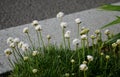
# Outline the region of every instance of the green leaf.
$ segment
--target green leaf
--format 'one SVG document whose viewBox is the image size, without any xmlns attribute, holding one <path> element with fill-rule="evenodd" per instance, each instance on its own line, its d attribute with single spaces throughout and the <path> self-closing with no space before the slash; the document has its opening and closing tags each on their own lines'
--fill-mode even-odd
<svg viewBox="0 0 120 77">
<path fill-rule="evenodd" d="M 116 42 L 117 39 L 120 39 L 120 33 L 119 33 L 115 35 L 114 36 L 114 37 L 110 39 L 105 43 L 108 44 Z"/>
<path fill-rule="evenodd" d="M 120 11 L 120 5 L 104 5 L 99 8 L 101 9 L 111 11 Z"/>
<path fill-rule="evenodd" d="M 120 17 L 119 16 L 115 16 L 117 17 L 117 19 L 107 24 L 100 28 L 102 29 L 107 27 L 112 26 L 116 24 L 119 24 L 120 22 Z"/>
</svg>

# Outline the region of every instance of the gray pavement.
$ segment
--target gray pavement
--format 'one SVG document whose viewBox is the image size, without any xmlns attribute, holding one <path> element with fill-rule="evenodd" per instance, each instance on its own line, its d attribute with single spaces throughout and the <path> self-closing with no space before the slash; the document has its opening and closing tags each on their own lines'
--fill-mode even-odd
<svg viewBox="0 0 120 77">
<path fill-rule="evenodd" d="M 97 7 L 102 5 L 104 4 L 108 4 L 120 1 L 120 0 L 0 0 L 0 29 L 2 29 L 10 27 L 16 26 L 20 25 L 19 26 L 23 24 L 29 23 L 33 20 L 35 19 L 40 20 L 51 18 L 56 16 L 56 15 L 59 11 L 63 11 L 66 14 L 68 14 L 76 12 L 83 10 L 84 10 Z"/>
</svg>

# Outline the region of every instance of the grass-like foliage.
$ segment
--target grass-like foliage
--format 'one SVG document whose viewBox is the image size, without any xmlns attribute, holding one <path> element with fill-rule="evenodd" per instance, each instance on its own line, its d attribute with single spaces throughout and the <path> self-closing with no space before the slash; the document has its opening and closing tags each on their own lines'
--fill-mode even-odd
<svg viewBox="0 0 120 77">
<path fill-rule="evenodd" d="M 63 42 L 62 45 L 57 45 L 51 44 L 51 39 L 52 39 L 50 35 L 47 35 L 48 42 L 47 45 L 45 43 L 42 37 L 42 29 L 37 20 L 33 21 L 32 25 L 34 26 L 36 34 L 38 39 L 36 39 L 39 46 L 35 47 L 29 33 L 29 28 L 27 27 L 23 29 L 23 32 L 27 37 L 31 45 L 30 46 L 22 41 L 19 40 L 19 38 L 13 38 L 9 37 L 7 40 L 8 45 L 9 43 L 10 48 L 6 49 L 5 52 L 6 55 L 10 63 L 10 65 L 13 69 L 11 73 L 10 77 L 119 77 L 120 69 L 120 39 L 118 39 L 114 42 L 116 43 L 108 43 L 106 44 L 107 41 L 102 41 L 101 32 L 100 30 L 96 30 L 94 35 L 88 36 L 89 32 L 89 30 L 88 28 L 84 28 L 80 26 L 81 21 L 78 17 L 75 21 L 78 29 L 77 34 L 77 38 L 73 39 L 73 42 L 71 43 L 70 40 L 70 31 L 66 31 L 67 24 L 66 22 L 62 22 L 62 18 L 64 14 L 64 13 L 61 12 L 57 14 L 57 18 L 60 19 L 63 37 L 62 35 Z M 106 39 L 108 40 L 115 36 L 108 30 L 106 30 L 105 33 L 108 38 Z M 90 47 L 89 39 L 91 39 L 92 43 L 92 44 Z M 70 48 L 72 43 L 74 46 L 74 48 Z M 10 58 L 13 57 L 12 59 Z"/>
</svg>

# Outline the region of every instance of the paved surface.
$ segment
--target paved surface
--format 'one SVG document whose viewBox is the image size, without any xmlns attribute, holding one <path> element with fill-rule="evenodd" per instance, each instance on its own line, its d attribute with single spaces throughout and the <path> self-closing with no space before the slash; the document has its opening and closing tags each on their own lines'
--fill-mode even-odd
<svg viewBox="0 0 120 77">
<path fill-rule="evenodd" d="M 76 39 L 77 31 L 76 33 L 77 28 L 75 23 L 74 20 L 75 19 L 77 18 L 81 18 L 82 21 L 81 26 L 88 27 L 90 30 L 90 34 L 93 34 L 95 30 L 101 27 L 111 21 L 114 20 L 116 15 L 120 15 L 120 12 L 114 12 L 104 11 L 100 11 L 97 9 L 90 9 L 92 10 L 88 10 L 84 11 L 71 14 L 65 16 L 63 20 L 64 21 L 68 22 L 69 25 L 68 26 L 66 29 L 69 30 L 71 30 L 71 42 L 75 37 Z M 36 43 L 37 40 L 34 39 L 37 39 L 35 34 L 35 30 L 34 30 L 33 26 L 30 25 L 32 24 L 24 24 L 26 25 L 22 25 L 17 27 L 5 29 L 0 31 L 0 55 L 1 53 L 0 58 L 0 74 L 10 70 L 12 69 L 9 67 L 7 59 L 4 54 L 4 50 L 9 47 L 8 46 L 6 43 L 6 39 L 9 37 L 17 37 L 21 39 L 22 40 L 27 42 L 25 35 L 22 33 L 22 29 L 27 26 L 28 26 L 30 30 L 31 36 L 32 37 L 34 42 Z M 61 43 L 62 38 L 61 35 L 62 37 L 61 27 L 59 25 L 59 21 L 55 18 L 50 18 L 52 19 L 48 19 L 38 22 L 42 25 L 43 31 L 43 37 L 45 42 L 46 38 L 47 33 L 48 34 L 52 35 L 52 38 L 51 40 L 54 44 L 54 42 Z M 112 27 L 108 28 L 113 32 L 116 33 L 120 32 L 120 26 L 118 25 L 114 26 L 116 27 Z M 107 37 L 103 36 L 104 39 Z M 118 4 L 120 4 L 119 2 Z M 103 30 L 102 32 L 104 32 Z M 72 47 L 74 47 L 73 45 Z"/>
<path fill-rule="evenodd" d="M 83 10 L 92 8 L 100 6 L 100 5 L 112 3 L 120 1 L 120 0 L 0 0 L 0 29 L 2 29 L 6 28 L 20 25 L 24 24 L 29 23 L 33 20 L 35 19 L 40 20 L 47 19 L 53 17 L 55 17 L 58 12 L 61 11 L 65 12 L 65 14 L 67 14 L 80 11 Z"/>
</svg>

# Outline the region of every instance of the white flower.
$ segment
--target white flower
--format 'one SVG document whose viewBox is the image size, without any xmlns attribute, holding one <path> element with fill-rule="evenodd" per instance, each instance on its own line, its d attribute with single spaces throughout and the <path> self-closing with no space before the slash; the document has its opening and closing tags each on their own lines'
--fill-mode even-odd
<svg viewBox="0 0 120 77">
<path fill-rule="evenodd" d="M 79 18 L 75 19 L 75 22 L 78 24 L 82 23 L 81 22 L 81 20 L 82 19 Z"/>
<path fill-rule="evenodd" d="M 4 52 L 6 55 L 7 56 L 11 55 L 12 53 L 11 48 L 10 50 L 9 48 L 4 51 Z"/>
<path fill-rule="evenodd" d="M 93 35 L 89 36 L 92 38 L 90 39 L 95 39 L 95 36 Z"/>
<path fill-rule="evenodd" d="M 107 28 L 107 31 L 106 29 L 104 33 L 107 35 L 111 34 L 110 33 L 110 32 Z"/>
<path fill-rule="evenodd" d="M 106 59 L 109 59 L 111 57 L 108 55 L 106 55 Z"/>
<path fill-rule="evenodd" d="M 42 30 L 41 25 L 37 25 L 35 28 L 36 31 L 41 31 Z"/>
<path fill-rule="evenodd" d="M 102 56 L 105 54 L 102 52 L 99 54 Z"/>
<path fill-rule="evenodd" d="M 65 77 L 69 77 L 71 75 L 69 73 L 65 73 Z"/>
<path fill-rule="evenodd" d="M 81 27 L 81 30 L 84 30 L 85 28 L 86 27 Z"/>
<path fill-rule="evenodd" d="M 112 46 L 114 48 L 118 45 L 115 43 L 113 43 Z"/>
<path fill-rule="evenodd" d="M 73 41 L 73 45 L 79 45 L 80 41 L 79 39 L 75 38 Z"/>
<path fill-rule="evenodd" d="M 38 25 L 38 21 L 36 20 L 35 19 L 32 23 L 33 26 L 37 26 Z"/>
<path fill-rule="evenodd" d="M 71 59 L 71 63 L 74 63 L 76 61 L 73 59 Z"/>
<path fill-rule="evenodd" d="M 96 30 L 95 33 L 98 34 L 100 33 L 100 30 Z"/>
<path fill-rule="evenodd" d="M 37 51 L 33 51 L 32 55 L 35 56 L 40 53 Z"/>
<path fill-rule="evenodd" d="M 13 43 L 19 43 L 20 41 L 20 39 L 19 38 L 15 38 L 13 41 L 15 42 Z"/>
<path fill-rule="evenodd" d="M 15 48 L 15 43 L 11 43 L 9 46 L 12 48 Z"/>
<path fill-rule="evenodd" d="M 38 70 L 37 69 L 33 69 L 32 71 L 34 74 L 38 72 Z"/>
<path fill-rule="evenodd" d="M 79 67 L 81 71 L 86 71 L 88 68 L 86 64 L 81 64 Z"/>
<path fill-rule="evenodd" d="M 65 22 L 61 22 L 60 26 L 63 28 L 66 28 L 68 24 Z"/>
<path fill-rule="evenodd" d="M 71 31 L 66 31 L 65 35 L 63 36 L 68 39 L 69 37 L 70 39 L 70 35 Z"/>
<path fill-rule="evenodd" d="M 51 39 L 51 36 L 49 35 L 47 35 L 47 39 Z"/>
<path fill-rule="evenodd" d="M 9 44 L 13 42 L 13 37 L 9 37 L 7 40 L 7 44 Z"/>
<path fill-rule="evenodd" d="M 23 33 L 28 33 L 29 30 L 28 27 L 26 27 L 23 29 Z"/>
<path fill-rule="evenodd" d="M 119 38 L 116 42 L 119 46 L 120 44 L 120 40 Z"/>
<path fill-rule="evenodd" d="M 87 36 L 86 35 L 82 35 L 81 38 L 82 40 L 86 40 L 87 38 Z"/>
<path fill-rule="evenodd" d="M 29 47 L 29 45 L 25 43 L 22 45 L 22 50 L 25 51 L 27 51 Z"/>
<path fill-rule="evenodd" d="M 87 64 L 87 61 L 84 61 L 81 63 L 86 64 Z"/>
<path fill-rule="evenodd" d="M 93 61 L 93 56 L 89 55 L 87 55 L 87 58 L 89 62 L 92 61 Z"/>
<path fill-rule="evenodd" d="M 59 12 L 56 16 L 59 20 L 61 18 L 65 15 L 64 14 L 63 12 Z"/>
<path fill-rule="evenodd" d="M 22 41 L 21 40 L 18 44 L 18 48 L 22 48 L 22 45 L 25 43 Z"/>
<path fill-rule="evenodd" d="M 24 56 L 23 59 L 25 61 L 26 61 L 30 58 L 28 56 Z"/>
</svg>

